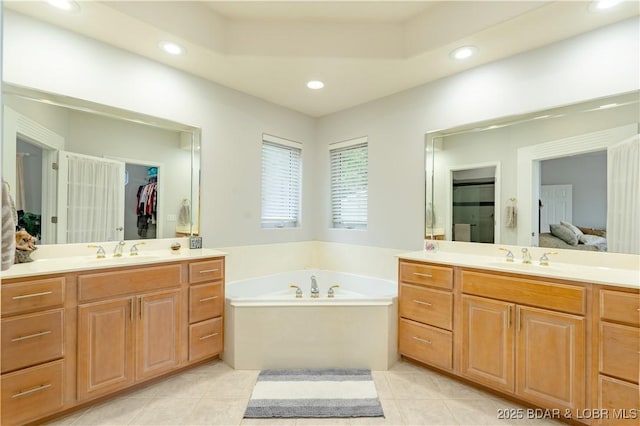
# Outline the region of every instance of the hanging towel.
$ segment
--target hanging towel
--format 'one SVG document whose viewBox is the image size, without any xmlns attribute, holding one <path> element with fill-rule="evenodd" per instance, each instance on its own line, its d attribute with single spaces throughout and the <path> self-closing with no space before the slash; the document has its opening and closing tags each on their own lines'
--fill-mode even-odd
<svg viewBox="0 0 640 426">
<path fill-rule="evenodd" d="M 189 201 L 188 199 L 184 199 L 180 208 L 178 217 L 178 221 L 179 225 L 185 226 L 190 224 L 191 215 L 190 210 L 190 206 Z"/>
<path fill-rule="evenodd" d="M 506 215 L 506 222 L 505 224 L 507 228 L 515 228 L 517 225 L 517 207 L 514 205 L 510 205 L 506 207 L 505 217 Z"/>
<path fill-rule="evenodd" d="M 471 242 L 471 224 L 454 224 L 454 241 L 462 241 Z"/>
<path fill-rule="evenodd" d="M 1 254 L 1 270 L 8 270 L 14 262 L 15 250 L 15 234 L 16 230 L 15 209 L 12 198 L 11 198 L 8 184 L 2 179 L 2 207 L 1 211 L 2 219 Z"/>
<path fill-rule="evenodd" d="M 435 224 L 435 212 L 432 203 L 428 203 L 428 206 L 426 210 L 425 224 L 427 228 L 433 228 Z"/>
</svg>

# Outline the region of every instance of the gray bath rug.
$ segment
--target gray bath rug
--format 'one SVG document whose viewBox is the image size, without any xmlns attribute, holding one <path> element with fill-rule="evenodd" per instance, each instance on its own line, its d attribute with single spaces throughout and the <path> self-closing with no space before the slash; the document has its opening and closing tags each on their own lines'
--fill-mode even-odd
<svg viewBox="0 0 640 426">
<path fill-rule="evenodd" d="M 263 370 L 259 375 L 244 416 L 246 418 L 333 418 L 356 417 L 380 417 L 384 416 L 370 370 L 356 369 L 324 369 L 320 370 L 300 369 L 298 370 Z"/>
</svg>

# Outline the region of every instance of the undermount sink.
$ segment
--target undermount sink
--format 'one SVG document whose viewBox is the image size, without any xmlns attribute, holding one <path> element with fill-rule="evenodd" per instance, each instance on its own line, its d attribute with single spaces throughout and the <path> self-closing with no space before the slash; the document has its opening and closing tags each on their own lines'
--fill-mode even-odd
<svg viewBox="0 0 640 426">
<path fill-rule="evenodd" d="M 487 265 L 493 267 L 505 268 L 521 270 L 526 271 L 536 271 L 549 270 L 558 271 L 562 269 L 554 266 L 546 266 L 534 263 L 527 264 L 520 262 L 494 261 L 492 262 L 487 262 Z"/>
<path fill-rule="evenodd" d="M 111 264 L 131 263 L 142 262 L 153 260 L 160 259 L 160 256 L 152 254 L 139 254 L 134 256 L 126 255 L 119 257 L 108 256 L 104 258 L 92 258 L 85 263 L 92 265 Z"/>
</svg>

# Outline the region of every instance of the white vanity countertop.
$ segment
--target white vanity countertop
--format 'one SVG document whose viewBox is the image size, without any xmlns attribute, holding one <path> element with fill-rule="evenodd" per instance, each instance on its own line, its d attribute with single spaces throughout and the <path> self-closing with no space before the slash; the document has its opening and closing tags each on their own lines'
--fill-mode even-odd
<svg viewBox="0 0 640 426">
<path fill-rule="evenodd" d="M 128 252 L 124 251 L 122 257 L 114 257 L 108 251 L 105 258 L 99 259 L 94 255 L 59 257 L 50 257 L 38 259 L 28 263 L 14 264 L 7 270 L 2 272 L 2 279 L 19 278 L 42 275 L 72 272 L 107 268 L 148 265 L 158 263 L 194 260 L 205 258 L 225 256 L 225 252 L 212 249 L 188 249 L 182 248 L 176 252 L 166 248 L 161 250 L 141 250 L 137 256 L 130 256 Z"/>
<path fill-rule="evenodd" d="M 423 250 L 397 255 L 401 259 L 429 262 L 455 266 L 483 269 L 491 271 L 506 272 L 550 278 L 561 279 L 630 288 L 640 290 L 640 268 L 622 268 L 606 266 L 597 266 L 557 262 L 550 256 L 549 266 L 541 266 L 535 258 L 532 264 L 523 264 L 520 259 L 516 258 L 515 262 L 507 262 L 504 257 L 440 251 L 430 252 Z"/>
</svg>

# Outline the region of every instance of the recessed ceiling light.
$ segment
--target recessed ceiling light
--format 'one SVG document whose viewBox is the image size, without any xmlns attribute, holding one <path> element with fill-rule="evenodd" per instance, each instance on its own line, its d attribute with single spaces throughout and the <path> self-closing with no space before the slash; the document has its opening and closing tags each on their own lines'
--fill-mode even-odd
<svg viewBox="0 0 640 426">
<path fill-rule="evenodd" d="M 616 6 L 617 5 L 623 1 L 621 0 L 599 0 L 592 2 L 590 8 L 593 10 L 598 10 L 596 11 L 609 9 Z"/>
<path fill-rule="evenodd" d="M 78 3 L 72 0 L 48 0 L 48 3 L 52 6 L 58 9 L 65 11 L 75 11 L 79 10 L 79 6 Z"/>
<path fill-rule="evenodd" d="M 176 43 L 172 42 L 161 42 L 160 44 L 160 48 L 167 53 L 171 54 L 172 55 L 180 55 L 184 54 L 185 50 L 184 48 Z"/>
<path fill-rule="evenodd" d="M 537 120 L 549 118 L 552 116 L 550 114 L 546 114 L 544 115 L 537 116 L 533 118 L 531 119 L 533 120 Z"/>
<path fill-rule="evenodd" d="M 607 109 L 612 108 L 618 106 L 618 104 L 616 103 L 610 103 L 612 104 L 607 104 L 599 106 L 597 109 Z"/>
<path fill-rule="evenodd" d="M 450 56 L 454 59 L 459 60 L 467 59 L 475 54 L 477 50 L 477 48 L 473 46 L 464 46 L 459 48 L 458 48 L 451 52 Z"/>
<path fill-rule="evenodd" d="M 322 81 L 316 80 L 312 80 L 308 82 L 307 81 L 307 86 L 309 89 L 316 90 L 322 89 L 324 87 L 324 83 Z"/>
</svg>

